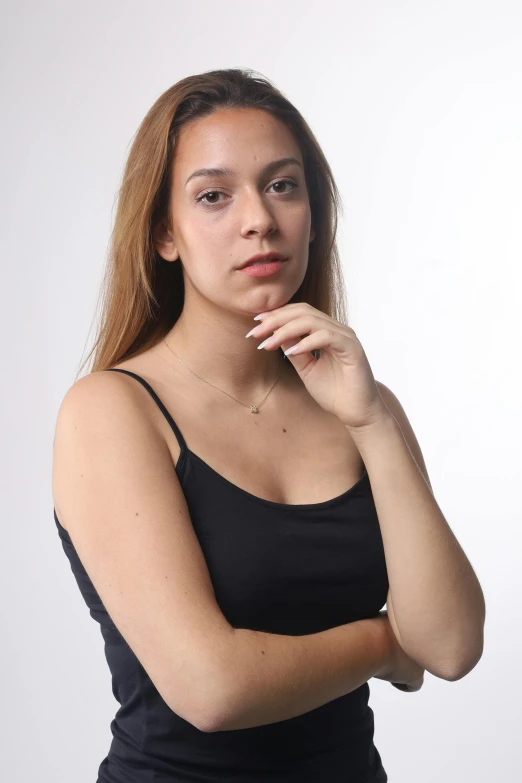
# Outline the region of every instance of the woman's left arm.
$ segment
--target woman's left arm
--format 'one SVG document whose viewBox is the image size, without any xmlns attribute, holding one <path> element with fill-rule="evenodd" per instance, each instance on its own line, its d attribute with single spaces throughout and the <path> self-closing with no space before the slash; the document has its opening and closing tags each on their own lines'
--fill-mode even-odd
<svg viewBox="0 0 522 783">
<path fill-rule="evenodd" d="M 476 665 L 482 654 L 485 605 L 483 593 L 472 567 L 445 519 L 433 495 L 417 441 L 404 411 L 395 395 L 383 384 L 376 381 L 365 352 L 354 330 L 306 302 L 293 302 L 255 316 L 263 322 L 245 336 L 267 337 L 258 347 L 273 350 L 282 348 L 311 395 L 322 408 L 337 417 L 351 433 L 367 469 L 383 539 L 389 584 L 389 599 L 393 595 L 394 632 L 404 652 L 426 670 L 444 679 L 453 680 L 463 677 Z M 319 348 L 320 358 L 313 355 Z"/>
<path fill-rule="evenodd" d="M 364 461 L 369 477 L 383 540 L 389 582 L 388 605 L 389 619 L 400 645 L 409 656 L 434 675 L 449 680 L 457 680 L 468 674 L 480 660 L 483 649 L 483 631 L 485 619 L 485 602 L 480 584 L 470 563 L 449 526 L 434 497 L 420 448 L 412 428 L 399 400 L 384 383 L 376 382 L 381 396 L 389 413 L 365 428 L 348 428 Z"/>
</svg>

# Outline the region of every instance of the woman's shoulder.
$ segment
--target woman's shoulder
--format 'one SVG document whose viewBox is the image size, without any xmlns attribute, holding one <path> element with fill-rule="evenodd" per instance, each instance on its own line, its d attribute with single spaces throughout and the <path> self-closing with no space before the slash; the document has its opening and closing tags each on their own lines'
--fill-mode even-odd
<svg viewBox="0 0 522 783">
<path fill-rule="evenodd" d="M 151 405 L 149 390 L 162 383 L 161 376 L 147 355 L 149 350 L 142 355 L 116 363 L 110 367 L 89 372 L 75 381 L 66 392 L 62 400 L 58 413 L 57 426 L 61 420 L 97 411 L 102 415 L 109 415 L 111 409 L 126 402 L 128 410 L 142 417 L 150 418 L 153 422 L 157 420 L 157 416 L 154 412 L 155 405 Z M 137 376 L 143 383 L 138 383 L 124 372 L 114 372 L 114 370 L 125 370 Z M 149 393 L 145 393 L 144 385 Z"/>
</svg>

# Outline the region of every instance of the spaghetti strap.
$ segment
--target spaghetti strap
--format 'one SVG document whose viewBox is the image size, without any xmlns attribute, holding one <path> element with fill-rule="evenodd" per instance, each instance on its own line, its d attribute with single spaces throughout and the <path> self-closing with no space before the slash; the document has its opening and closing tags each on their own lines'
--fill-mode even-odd
<svg viewBox="0 0 522 783">
<path fill-rule="evenodd" d="M 187 449 L 186 442 L 178 426 L 162 401 L 154 390 L 147 381 L 135 372 L 119 368 L 109 368 L 105 371 L 113 371 L 127 374 L 133 377 L 141 383 L 147 390 L 155 401 L 167 420 L 177 438 L 181 451 L 178 463 L 179 464 Z"/>
</svg>

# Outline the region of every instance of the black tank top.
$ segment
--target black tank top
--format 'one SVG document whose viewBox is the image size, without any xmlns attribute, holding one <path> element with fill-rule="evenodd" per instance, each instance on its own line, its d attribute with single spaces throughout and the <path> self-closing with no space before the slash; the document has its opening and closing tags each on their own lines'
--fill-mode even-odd
<svg viewBox="0 0 522 783">
<path fill-rule="evenodd" d="M 382 538 L 367 470 L 351 489 L 322 503 L 284 504 L 260 498 L 229 482 L 189 449 L 175 421 L 148 382 L 132 371 L 110 368 L 131 375 L 148 390 L 174 431 L 181 449 L 175 469 L 186 498 L 194 529 L 204 554 L 220 609 L 231 626 L 284 635 L 306 635 L 376 615 L 386 603 L 388 583 Z M 266 725 L 230 731 L 203 732 L 172 711 L 164 701 L 141 664 L 111 620 L 54 510 L 54 517 L 62 545 L 91 616 L 99 623 L 112 679 L 112 692 L 120 705 L 111 724 L 112 741 L 108 753 L 99 766 L 97 783 L 250 783 L 385 783 L 388 779 L 374 741 L 374 715 L 369 703 L 369 683 L 302 715 Z"/>
</svg>

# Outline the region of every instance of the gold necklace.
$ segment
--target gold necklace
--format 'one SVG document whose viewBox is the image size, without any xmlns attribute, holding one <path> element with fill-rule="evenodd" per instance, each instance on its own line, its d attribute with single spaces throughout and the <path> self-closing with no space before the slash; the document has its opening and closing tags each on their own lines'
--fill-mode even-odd
<svg viewBox="0 0 522 783">
<path fill-rule="evenodd" d="M 228 393 L 207 381 L 190 369 L 186 364 L 169 346 L 164 337 L 163 341 L 167 347 L 176 358 L 193 374 L 197 377 L 225 394 L 249 409 L 253 413 L 259 413 L 258 408 L 264 401 L 268 396 L 276 384 L 280 374 L 282 363 L 280 365 L 276 379 L 269 391 L 261 401 L 261 402 L 256 405 L 254 404 L 250 405 L 246 405 Z"/>
</svg>

